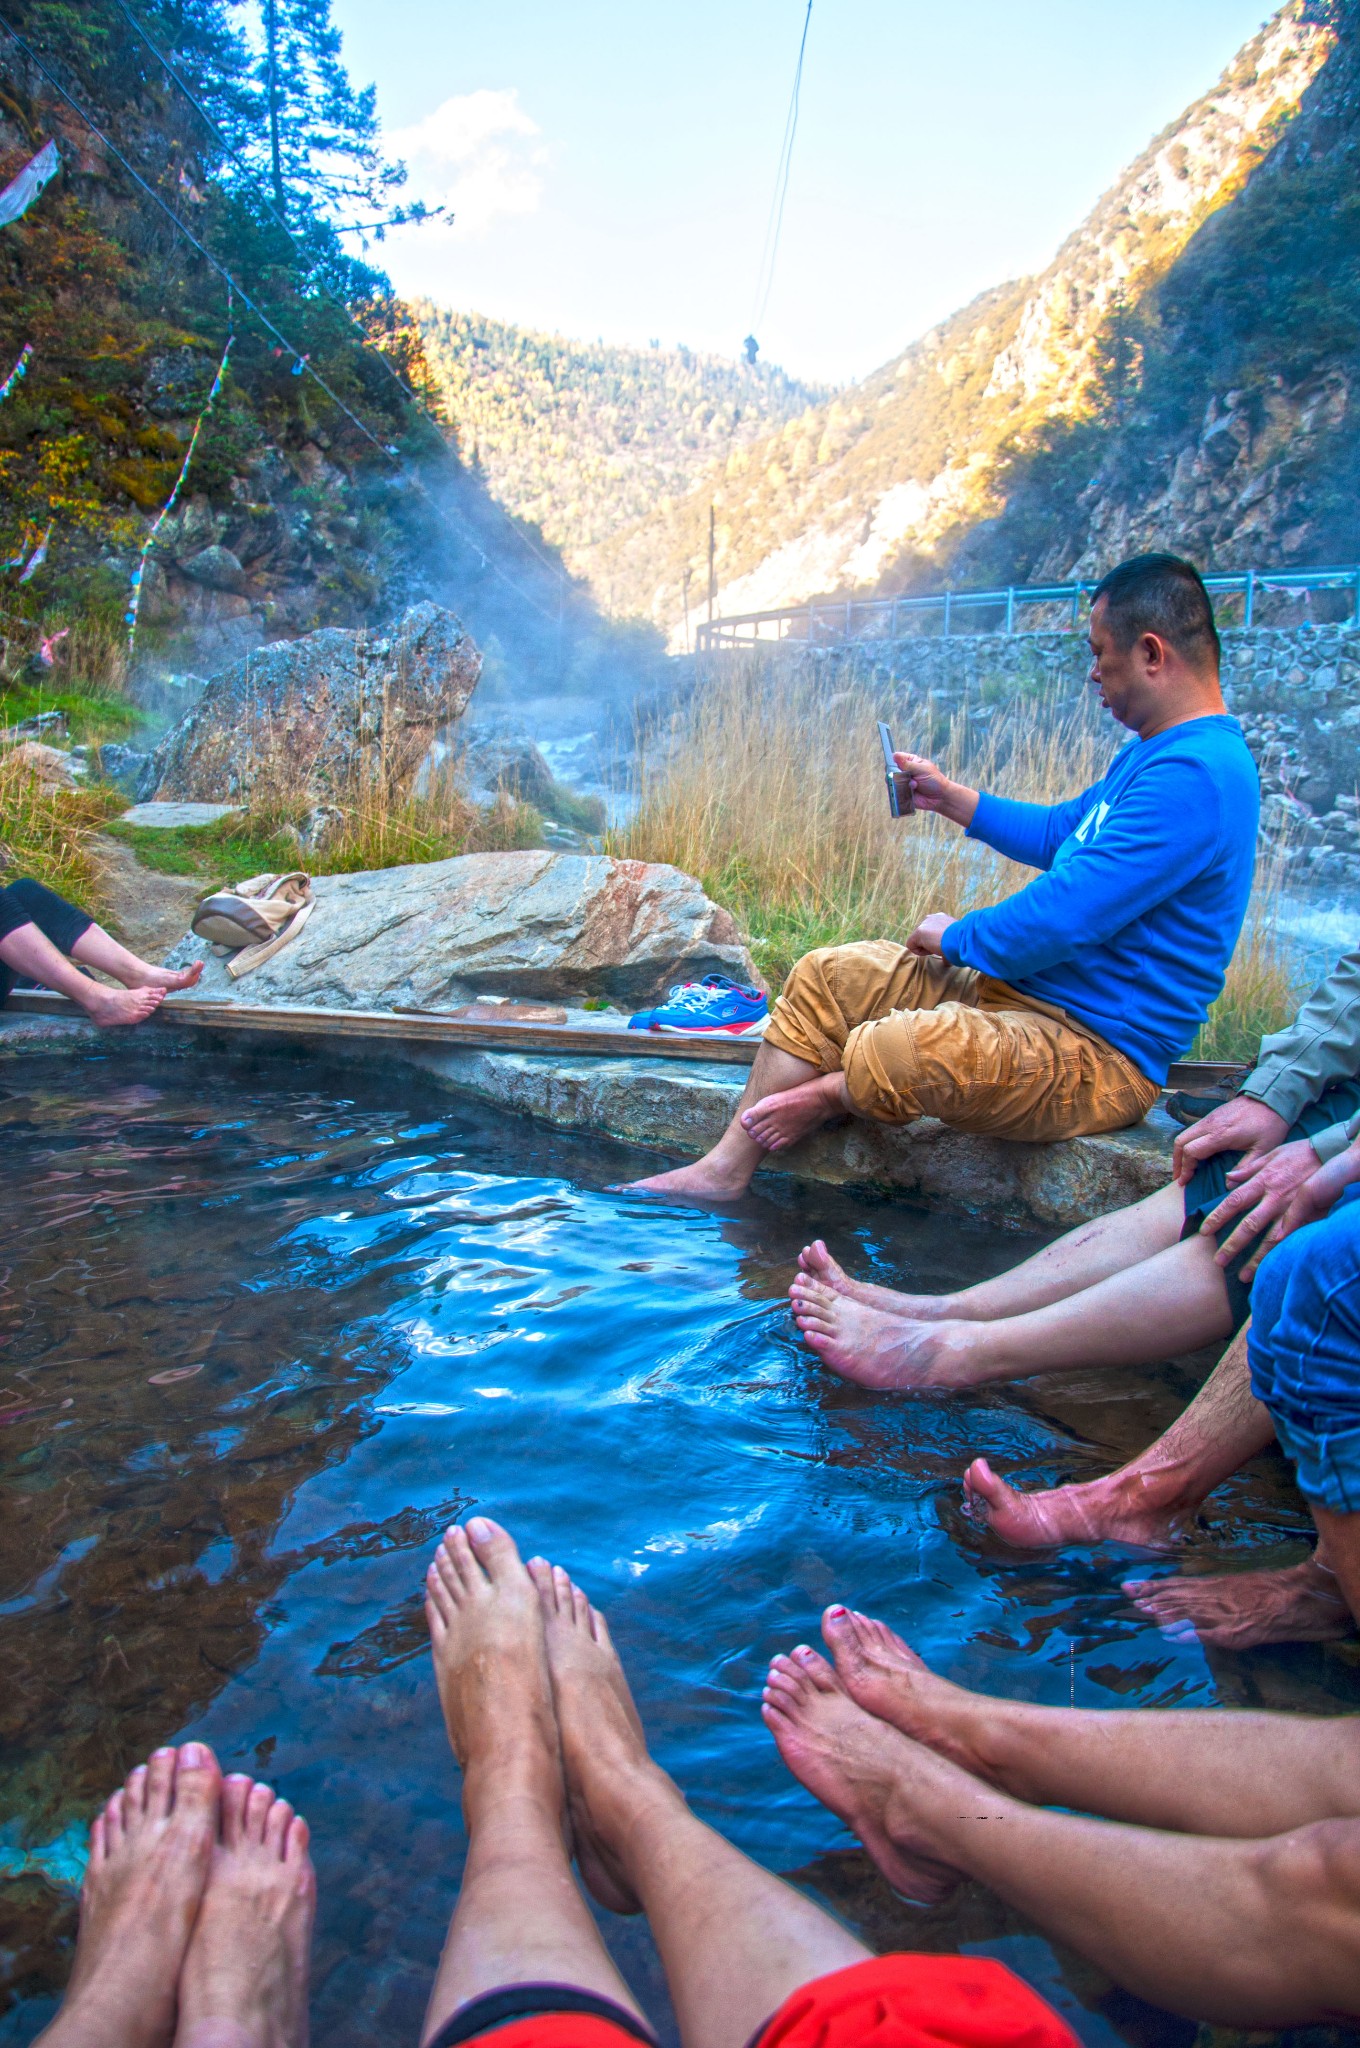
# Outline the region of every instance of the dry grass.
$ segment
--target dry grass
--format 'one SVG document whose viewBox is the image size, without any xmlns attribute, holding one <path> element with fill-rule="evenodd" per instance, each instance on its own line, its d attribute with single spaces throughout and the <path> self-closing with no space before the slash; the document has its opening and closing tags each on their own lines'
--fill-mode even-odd
<svg viewBox="0 0 1360 2048">
<path fill-rule="evenodd" d="M 40 881 L 96 915 L 103 906 L 103 872 L 94 843 L 95 833 L 124 802 L 102 790 L 69 792 L 43 784 L 31 768 L 11 754 L 0 754 L 0 882 L 24 876 Z"/>
<path fill-rule="evenodd" d="M 899 742 L 931 753 L 948 772 L 1007 795 L 1046 803 L 1066 798 L 1099 778 L 1115 750 L 1108 719 L 1085 698 L 1058 703 L 1030 698 L 991 712 L 982 706 L 933 730 L 923 730 L 919 705 L 908 707 L 897 689 L 853 683 L 832 693 L 813 674 L 778 675 L 754 662 L 727 665 L 698 686 L 688 708 L 644 750 L 639 807 L 633 821 L 608 842 L 616 854 L 673 863 L 700 878 L 710 895 L 735 913 L 766 981 L 777 987 L 795 960 L 812 947 L 907 933 L 930 910 L 958 915 L 1015 893 L 1032 874 L 930 816 L 895 822 L 887 810 L 874 720 L 887 717 Z M 1196 1045 L 1198 1057 L 1222 1059 L 1250 1058 L 1262 1032 L 1277 1028 L 1289 1016 L 1296 996 L 1273 921 L 1281 865 L 1265 869 L 1223 993 Z"/>
</svg>

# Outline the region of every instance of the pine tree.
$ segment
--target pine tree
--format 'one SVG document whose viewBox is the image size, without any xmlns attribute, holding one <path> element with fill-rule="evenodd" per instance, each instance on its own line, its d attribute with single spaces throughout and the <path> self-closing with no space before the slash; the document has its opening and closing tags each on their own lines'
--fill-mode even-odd
<svg viewBox="0 0 1360 2048">
<path fill-rule="evenodd" d="M 380 151 L 374 87 L 355 90 L 343 66 L 340 34 L 331 22 L 331 0 L 261 0 L 261 52 L 259 74 L 265 118 L 266 169 L 275 208 L 292 222 L 313 208 L 330 215 L 354 205 L 385 206 L 405 178 L 404 167 L 387 162 Z"/>
</svg>

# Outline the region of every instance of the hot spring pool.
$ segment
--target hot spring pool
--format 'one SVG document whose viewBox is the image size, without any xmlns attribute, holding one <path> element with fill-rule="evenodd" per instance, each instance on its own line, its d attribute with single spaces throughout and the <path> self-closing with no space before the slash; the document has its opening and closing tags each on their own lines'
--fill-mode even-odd
<svg viewBox="0 0 1360 2048">
<path fill-rule="evenodd" d="M 835 1597 L 888 1617 L 946 1673 L 994 1692 L 1057 1702 L 1355 1707 L 1360 1692 L 1348 1647 L 1221 1655 L 1167 1642 L 1124 1603 L 1130 1552 L 1014 1556 L 959 1519 L 959 1473 L 978 1451 L 1032 1482 L 1093 1473 L 1161 1428 L 1194 1388 L 1193 1366 L 1028 1385 L 979 1397 L 883 1397 L 845 1387 L 807 1360 L 783 1306 L 798 1247 L 818 1231 L 858 1270 L 919 1285 L 954 1285 L 1014 1261 L 1026 1241 L 878 1199 L 780 1186 L 719 1217 L 608 1193 L 641 1159 L 624 1147 L 562 1136 L 442 1094 L 427 1076 L 326 1066 L 299 1054 L 234 1066 L 193 1059 L 137 1053 L 12 1059 L 0 1066 L 0 1449 L 0 1870 L 5 1874 L 0 2041 L 26 2042 L 45 2024 L 67 1971 L 82 1831 L 96 1805 L 152 1745 L 195 1735 L 280 1788 L 311 1820 L 321 1889 L 313 1997 L 314 2037 L 331 2048 L 413 2046 L 462 1860 L 456 1784 L 429 1675 L 419 1588 L 431 1546 L 447 1520 L 479 1507 L 573 1571 L 610 1615 L 655 1751 L 699 1810 L 753 1855 L 807 1883 L 878 1946 L 977 1947 L 1002 1956 L 1058 2003 L 1087 2042 L 1188 2043 L 1195 2030 L 1122 1995 L 976 1887 L 935 1913 L 897 1903 L 848 1836 L 783 1771 L 756 1708 L 768 1656 L 815 1632 L 818 1610 Z M 1297 1555 L 1305 1518 L 1273 1454 L 1219 1495 L 1202 1542 L 1269 1562 Z M 604 1915 L 609 1943 L 664 2031 L 669 2015 L 646 1931 Z"/>
</svg>

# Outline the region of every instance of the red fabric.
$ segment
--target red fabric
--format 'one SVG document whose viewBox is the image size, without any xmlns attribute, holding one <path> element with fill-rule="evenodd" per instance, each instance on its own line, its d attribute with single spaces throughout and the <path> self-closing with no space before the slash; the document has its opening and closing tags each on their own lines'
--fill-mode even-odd
<svg viewBox="0 0 1360 2048">
<path fill-rule="evenodd" d="M 466 2044 L 466 2048 L 517 2048 L 643 2048 L 637 2038 L 608 2020 L 587 2013 L 531 2016 L 502 2025 Z"/>
<path fill-rule="evenodd" d="M 789 1998 L 759 2038 L 758 2048 L 1080 2048 L 1075 2035 L 1051 2008 L 1008 1969 L 992 1959 L 951 1955 L 896 1953 L 873 1958 L 803 1985 Z"/>
</svg>

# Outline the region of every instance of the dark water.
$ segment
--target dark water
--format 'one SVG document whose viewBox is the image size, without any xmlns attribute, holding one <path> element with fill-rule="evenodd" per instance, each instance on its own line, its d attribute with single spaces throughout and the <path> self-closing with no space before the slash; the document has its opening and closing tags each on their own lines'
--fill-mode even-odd
<svg viewBox="0 0 1360 2048">
<path fill-rule="evenodd" d="M 751 1199 L 736 1218 L 665 1210 L 606 1192 L 638 1156 L 480 1111 L 412 1075 L 386 1084 L 296 1058 L 224 1071 L 190 1059 L 156 1066 L 138 1048 L 137 1079 L 109 1058 L 0 1064 L 0 1834 L 0 2041 L 27 2042 L 45 2021 L 68 1968 L 82 1833 L 94 1807 L 152 1745 L 195 1734 L 228 1766 L 266 1774 L 312 1821 L 321 1886 L 313 2026 L 328 2048 L 413 2042 L 462 1862 L 457 1792 L 427 1666 L 419 1587 L 430 1548 L 447 1520 L 479 1507 L 576 1573 L 613 1622 L 655 1751 L 704 1816 L 773 1868 L 796 1873 L 879 1946 L 977 1946 L 1003 1956 L 1057 2001 L 1088 2042 L 1187 2042 L 1194 2030 L 1127 1998 L 976 1887 L 932 1914 L 900 1905 L 837 1824 L 786 1775 L 756 1713 L 768 1656 L 814 1633 L 818 1609 L 835 1597 L 890 1618 L 946 1673 L 1000 1694 L 1093 1704 L 1355 1705 L 1356 1669 L 1346 1648 L 1219 1657 L 1162 1640 L 1122 1600 L 1129 1553 L 1007 1555 L 957 1519 L 959 1472 L 978 1451 L 1031 1482 L 1097 1471 L 1169 1421 L 1197 1380 L 1194 1364 L 960 1397 L 872 1397 L 809 1368 L 781 1305 L 797 1249 L 817 1229 L 859 1270 L 944 1287 L 999 1269 L 1028 1248 L 1014 1237 L 827 1190 Z M 1271 1559 L 1297 1556 L 1305 1519 L 1273 1455 L 1220 1495 L 1202 1541 Z M 610 1919 L 607 1938 L 664 2027 L 667 2007 L 645 1931 Z"/>
</svg>

